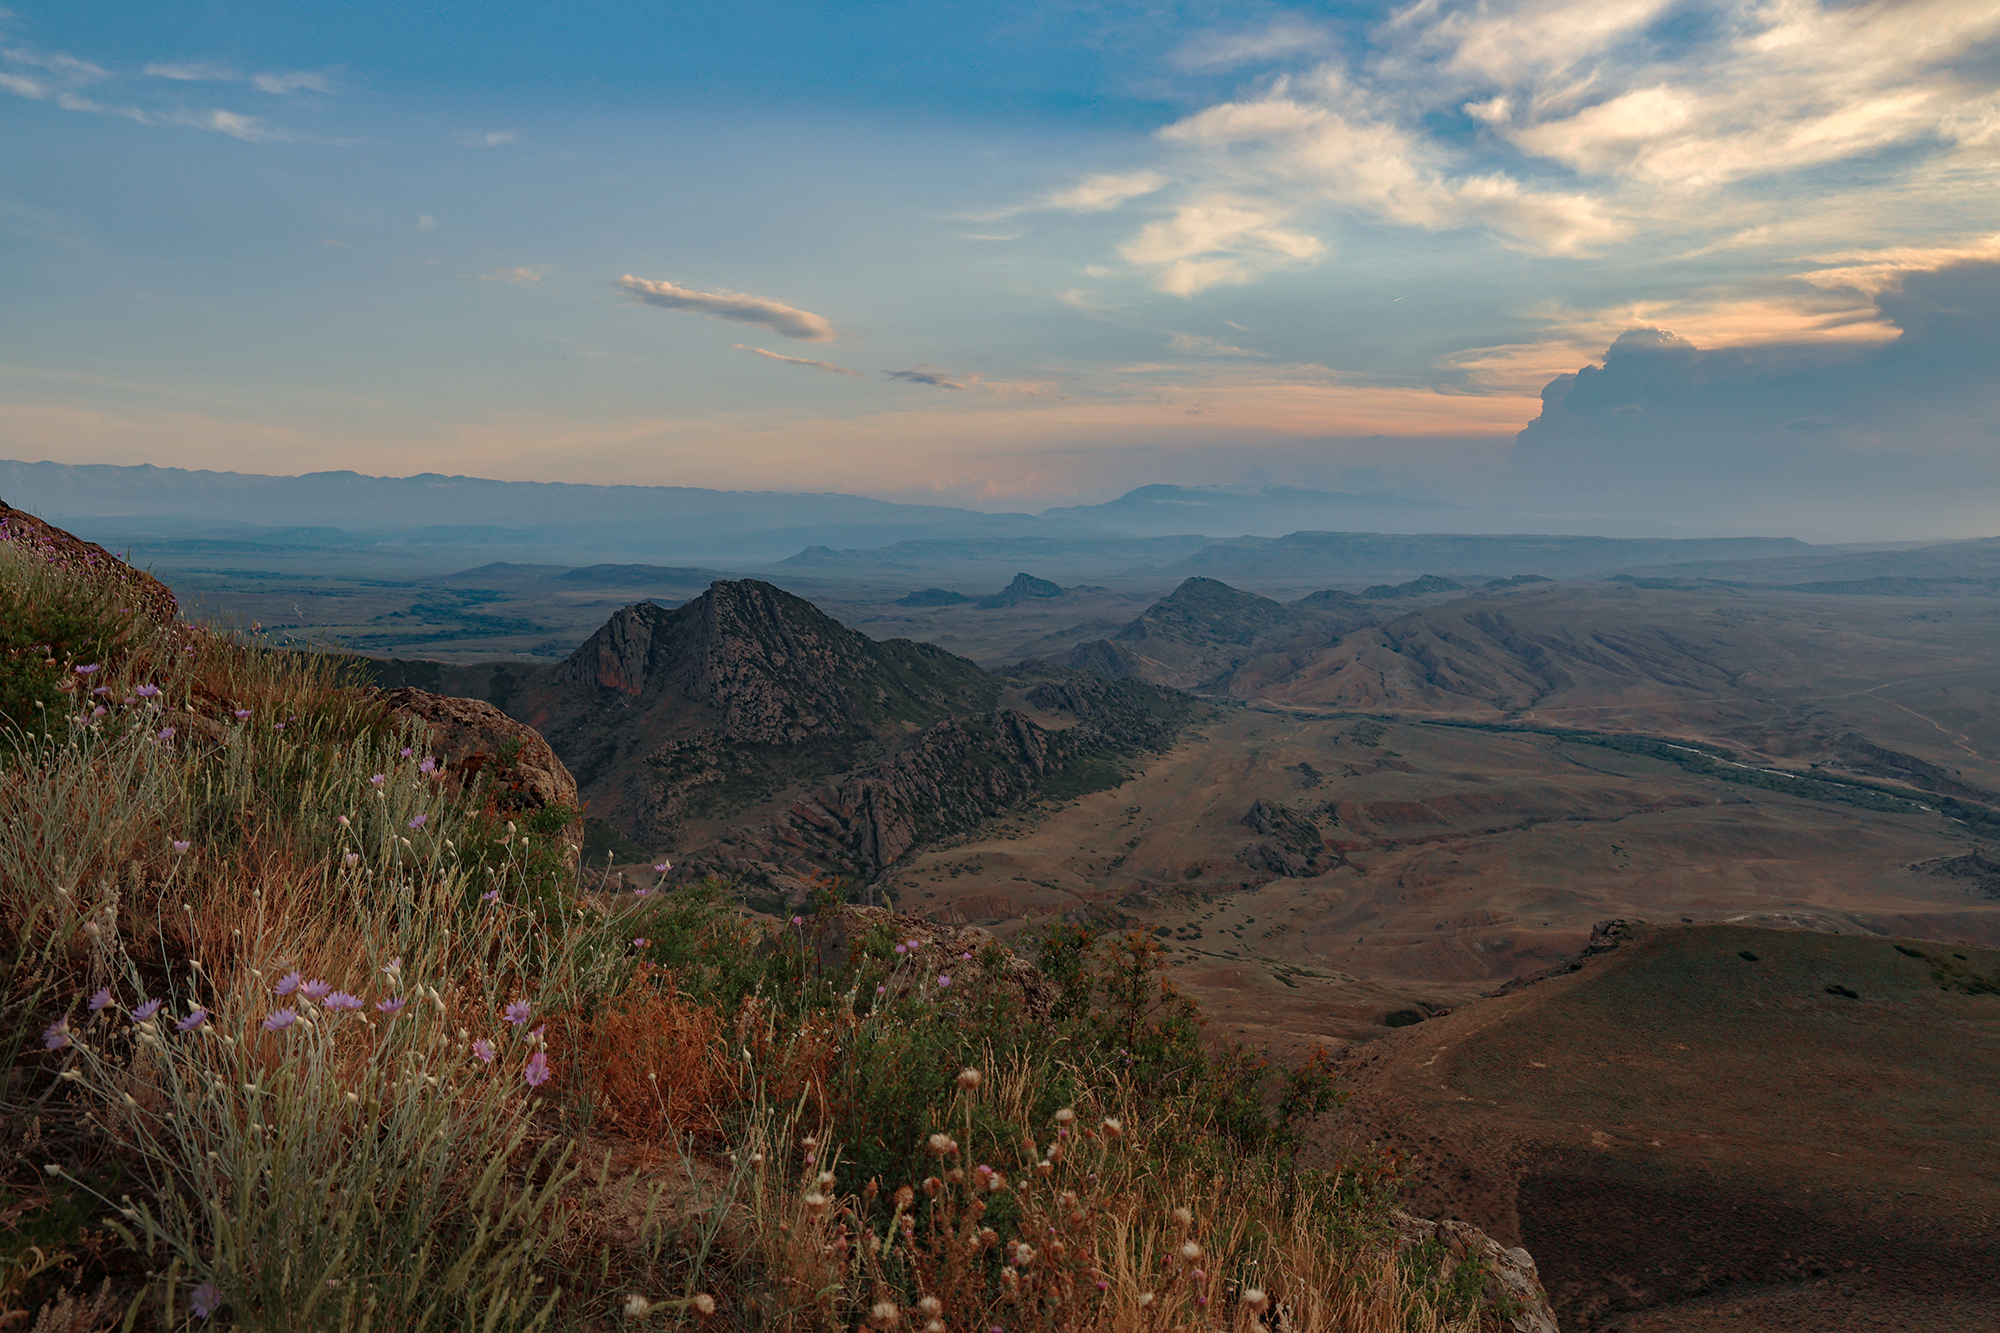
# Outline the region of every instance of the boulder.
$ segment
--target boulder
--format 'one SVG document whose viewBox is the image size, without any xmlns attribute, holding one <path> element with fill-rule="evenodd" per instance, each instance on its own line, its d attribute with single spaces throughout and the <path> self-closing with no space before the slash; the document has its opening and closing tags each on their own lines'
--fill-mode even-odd
<svg viewBox="0 0 2000 1333">
<path fill-rule="evenodd" d="M 379 693 L 393 713 L 422 722 L 429 731 L 428 748 L 464 787 L 485 776 L 493 812 L 507 818 L 560 806 L 578 812 L 561 834 L 573 862 L 581 851 L 583 828 L 577 782 L 540 733 L 485 701 L 439 695 L 411 686 Z"/>
<path fill-rule="evenodd" d="M 1483 1262 L 1489 1275 L 1484 1296 L 1490 1307 L 1507 1310 L 1506 1324 L 1517 1333 L 1559 1333 L 1559 1327 L 1533 1258 L 1524 1247 L 1503 1247 L 1498 1241 L 1472 1225 L 1456 1220 L 1431 1221 L 1397 1210 L 1392 1215 L 1398 1250 L 1431 1243 L 1440 1246 L 1456 1263 Z"/>
</svg>

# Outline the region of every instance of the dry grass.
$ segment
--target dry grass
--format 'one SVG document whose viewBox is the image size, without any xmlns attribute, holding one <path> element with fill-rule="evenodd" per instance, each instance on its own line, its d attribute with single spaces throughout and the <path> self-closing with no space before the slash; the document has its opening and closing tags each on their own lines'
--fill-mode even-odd
<svg viewBox="0 0 2000 1333">
<path fill-rule="evenodd" d="M 33 1150 L 6 1168 L 0 1318 L 39 1307 L 48 1328 L 83 1327 L 112 1309 L 133 1329 L 212 1323 L 264 1329 L 599 1328 L 697 1324 L 780 1330 L 889 1329 L 1153 1330 L 1251 1328 L 1268 1299 L 1288 1330 L 1455 1330 L 1430 1286 L 1409 1287 L 1376 1231 L 1387 1196 L 1374 1176 L 1320 1177 L 1229 1145 L 1212 1087 L 1156 1073 L 1098 1039 L 1113 1029 L 1201 1065 L 1188 1015 L 1147 1018 L 1146 951 L 1127 947 L 1119 985 L 1138 988 L 1125 1025 L 1029 1023 L 1001 974 L 864 940 L 848 972 L 822 975 L 805 947 L 768 947 L 717 904 L 679 893 L 613 911 L 582 893 L 550 838 L 493 822 L 479 793 L 440 782 L 423 763 L 421 731 L 398 727 L 327 663 L 169 625 L 128 624 L 99 662 L 55 661 L 66 717 L 13 743 L 0 760 L 0 920 L 7 1071 L 0 1128 Z M 39 598 L 95 596 L 69 572 L 22 564 L 0 548 L 0 579 Z"/>
</svg>

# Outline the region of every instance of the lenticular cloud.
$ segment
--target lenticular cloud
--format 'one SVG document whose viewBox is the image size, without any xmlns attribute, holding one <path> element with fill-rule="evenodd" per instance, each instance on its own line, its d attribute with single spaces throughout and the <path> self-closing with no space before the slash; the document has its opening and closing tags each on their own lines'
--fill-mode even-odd
<svg viewBox="0 0 2000 1333">
<path fill-rule="evenodd" d="M 822 317 L 770 299 L 726 291 L 706 292 L 684 288 L 670 282 L 641 279 L 627 274 L 614 284 L 644 303 L 671 309 L 687 310 L 720 319 L 763 326 L 782 335 L 805 341 L 818 342 L 831 341 L 836 334 L 830 323 Z"/>
</svg>

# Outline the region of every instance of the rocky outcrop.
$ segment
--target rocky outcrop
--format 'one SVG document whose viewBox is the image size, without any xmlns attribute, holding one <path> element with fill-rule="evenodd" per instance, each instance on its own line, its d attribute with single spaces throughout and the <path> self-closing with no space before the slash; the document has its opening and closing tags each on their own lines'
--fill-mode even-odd
<svg viewBox="0 0 2000 1333">
<path fill-rule="evenodd" d="M 0 539 L 68 570 L 96 578 L 130 596 L 135 608 L 162 625 L 178 620 L 178 602 L 165 584 L 122 560 L 102 546 L 80 538 L 33 515 L 0 502 Z"/>
<path fill-rule="evenodd" d="M 430 734 L 427 747 L 463 789 L 483 783 L 493 813 L 510 818 L 559 807 L 576 813 L 561 835 L 574 856 L 582 841 L 581 805 L 575 779 L 541 734 L 484 701 L 438 695 L 409 686 L 380 693 L 383 702 L 396 715 L 421 722 Z"/>
<path fill-rule="evenodd" d="M 1482 1296 L 1488 1309 L 1501 1311 L 1505 1326 L 1519 1333 L 1560 1333 L 1558 1324 L 1532 1255 L 1524 1248 L 1505 1246 L 1471 1224 L 1453 1220 L 1431 1221 L 1397 1210 L 1392 1215 L 1398 1250 L 1421 1246 L 1438 1248 L 1455 1264 L 1478 1263 L 1488 1275 Z"/>
<path fill-rule="evenodd" d="M 1239 822 L 1271 840 L 1245 849 L 1238 856 L 1249 868 L 1288 878 L 1309 878 L 1324 874 L 1345 862 L 1344 855 L 1326 846 L 1315 817 L 1268 800 L 1259 798 Z"/>
</svg>

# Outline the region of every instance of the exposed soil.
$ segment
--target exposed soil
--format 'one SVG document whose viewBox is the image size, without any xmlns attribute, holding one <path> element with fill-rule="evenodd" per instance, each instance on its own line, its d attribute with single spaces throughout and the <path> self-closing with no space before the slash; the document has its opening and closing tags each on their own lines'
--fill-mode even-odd
<svg viewBox="0 0 2000 1333">
<path fill-rule="evenodd" d="M 1566 1330 L 1992 1329 L 2000 1326 L 2000 1269 L 1993 1263 L 2000 1206 L 2000 1149 L 1987 1112 L 2000 1104 L 2000 996 L 1959 977 L 2000 978 L 2000 950 L 1847 935 L 1703 924 L 1629 927 L 1620 943 L 1572 972 L 1514 990 L 1360 1048 L 1343 1065 L 1355 1095 L 1323 1145 L 1394 1144 L 1410 1156 L 1410 1207 L 1431 1216 L 1459 1218 L 1532 1252 Z"/>
</svg>

